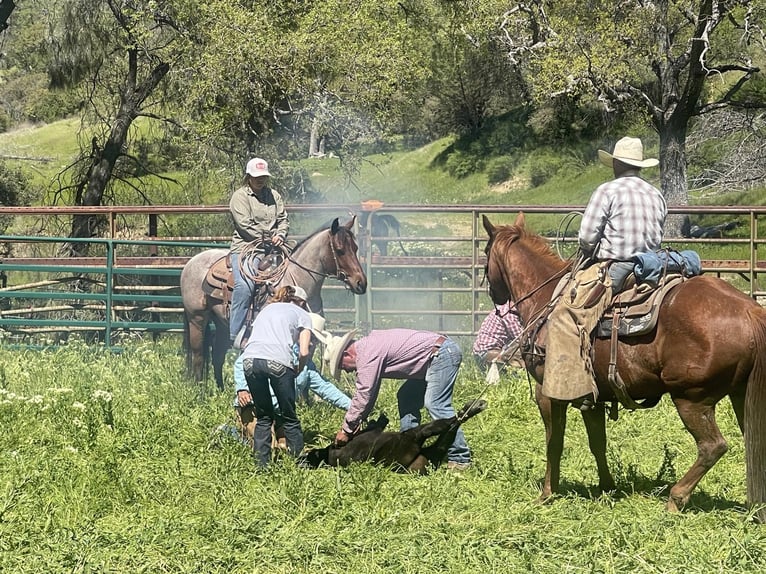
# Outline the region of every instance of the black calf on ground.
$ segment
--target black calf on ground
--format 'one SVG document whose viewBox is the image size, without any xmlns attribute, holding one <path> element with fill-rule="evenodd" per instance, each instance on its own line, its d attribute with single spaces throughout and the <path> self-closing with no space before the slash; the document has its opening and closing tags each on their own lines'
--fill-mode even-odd
<svg viewBox="0 0 766 574">
<path fill-rule="evenodd" d="M 456 417 L 432 421 L 402 432 L 383 432 L 388 421 L 384 414 L 380 419 L 369 424 L 366 429 L 351 439 L 345 446 L 337 447 L 330 445 L 324 448 L 311 450 L 301 457 L 300 464 L 315 468 L 324 465 L 345 467 L 354 462 L 368 461 L 389 466 L 396 471 L 426 473 L 431 466 L 437 468 L 443 462 L 461 424 L 486 409 L 487 403 L 483 400 L 475 400 L 467 403 Z M 425 441 L 433 436 L 439 436 L 431 445 L 424 446 Z"/>
</svg>

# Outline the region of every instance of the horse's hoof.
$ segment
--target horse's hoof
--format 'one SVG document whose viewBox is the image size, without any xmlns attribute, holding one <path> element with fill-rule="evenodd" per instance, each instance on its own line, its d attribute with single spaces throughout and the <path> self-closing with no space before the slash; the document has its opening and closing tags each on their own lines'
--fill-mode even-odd
<svg viewBox="0 0 766 574">
<path fill-rule="evenodd" d="M 616 484 L 612 481 L 610 482 L 606 482 L 602 484 L 599 484 L 599 488 L 601 492 L 612 492 L 616 490 L 617 489 Z"/>
<path fill-rule="evenodd" d="M 679 505 L 677 501 L 676 501 L 671 497 L 670 497 L 667 502 L 666 507 L 667 511 L 673 513 L 679 513 L 683 507 L 683 505 Z"/>
<path fill-rule="evenodd" d="M 541 495 L 535 500 L 536 504 L 541 505 L 547 505 L 551 504 L 554 500 L 556 495 L 552 494 L 548 494 L 550 495 Z"/>
</svg>

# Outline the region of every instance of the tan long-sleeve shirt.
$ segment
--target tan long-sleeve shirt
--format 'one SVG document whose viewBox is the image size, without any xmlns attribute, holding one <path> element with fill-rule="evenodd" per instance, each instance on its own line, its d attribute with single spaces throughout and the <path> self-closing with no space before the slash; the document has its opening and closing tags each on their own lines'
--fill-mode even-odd
<svg viewBox="0 0 766 574">
<path fill-rule="evenodd" d="M 263 188 L 260 194 L 260 199 L 255 194 L 250 187 L 246 185 L 233 192 L 229 205 L 234 224 L 234 230 L 231 245 L 231 252 L 241 252 L 247 244 L 253 241 L 263 239 L 264 232 L 268 238 L 276 234 L 286 238 L 289 230 L 289 220 L 282 197 L 279 193 L 269 188 Z"/>
</svg>

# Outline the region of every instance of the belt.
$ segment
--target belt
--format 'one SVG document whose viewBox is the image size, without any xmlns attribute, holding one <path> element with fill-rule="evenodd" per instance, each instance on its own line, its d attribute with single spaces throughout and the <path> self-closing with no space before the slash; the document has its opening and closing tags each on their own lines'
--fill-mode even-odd
<svg viewBox="0 0 766 574">
<path fill-rule="evenodd" d="M 447 336 L 440 335 L 436 341 L 435 341 L 434 345 L 431 349 L 429 355 L 429 359 L 437 355 L 443 343 L 447 340 Z"/>
</svg>

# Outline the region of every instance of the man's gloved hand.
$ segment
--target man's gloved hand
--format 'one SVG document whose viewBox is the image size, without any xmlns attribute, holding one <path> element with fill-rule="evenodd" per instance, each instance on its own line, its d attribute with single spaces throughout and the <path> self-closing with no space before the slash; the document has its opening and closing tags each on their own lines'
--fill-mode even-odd
<svg viewBox="0 0 766 574">
<path fill-rule="evenodd" d="M 347 444 L 351 438 L 346 432 L 341 429 L 336 433 L 333 445 L 336 447 L 341 447 Z"/>
</svg>

